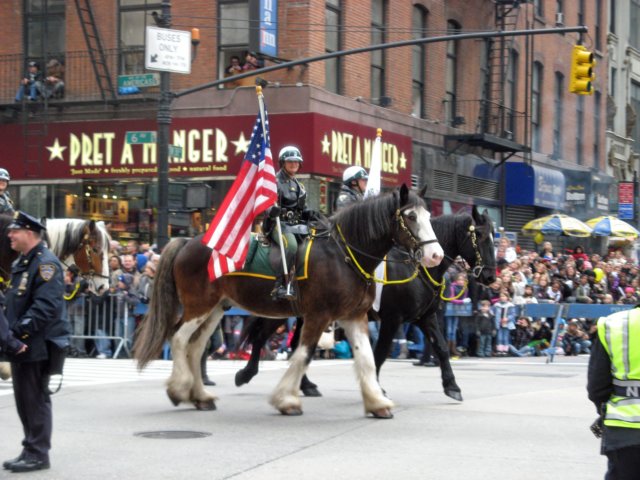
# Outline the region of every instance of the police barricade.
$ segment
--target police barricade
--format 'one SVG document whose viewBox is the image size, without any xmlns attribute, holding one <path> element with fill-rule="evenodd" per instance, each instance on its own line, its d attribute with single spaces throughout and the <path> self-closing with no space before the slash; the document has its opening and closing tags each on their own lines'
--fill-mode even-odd
<svg viewBox="0 0 640 480">
<path fill-rule="evenodd" d="M 466 317 L 473 316 L 473 312 L 472 303 L 470 302 L 468 303 L 456 304 L 450 303 L 446 303 L 445 311 L 444 316 Z"/>
<path fill-rule="evenodd" d="M 129 309 L 123 298 L 115 293 L 100 297 L 82 294 L 77 296 L 72 302 L 65 302 L 68 320 L 70 321 L 72 346 L 83 352 L 86 340 L 93 340 L 95 344 L 87 349 L 87 354 L 96 349 L 98 353 L 117 359 L 123 349 L 129 357 L 135 329 L 135 318 L 129 313 Z"/>
<path fill-rule="evenodd" d="M 547 363 L 553 362 L 556 350 L 559 334 L 561 330 L 566 324 L 566 319 L 574 318 L 597 319 L 601 317 L 610 315 L 617 312 L 631 309 L 635 305 L 611 304 L 594 304 L 572 303 L 568 304 L 548 303 L 541 303 L 539 304 L 528 304 L 523 306 L 522 315 L 537 318 L 554 318 L 554 326 L 547 359 Z"/>
</svg>

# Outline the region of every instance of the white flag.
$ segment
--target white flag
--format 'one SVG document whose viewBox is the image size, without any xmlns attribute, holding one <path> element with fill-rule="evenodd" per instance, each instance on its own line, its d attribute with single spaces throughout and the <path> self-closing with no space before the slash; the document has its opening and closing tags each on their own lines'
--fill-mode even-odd
<svg viewBox="0 0 640 480">
<path fill-rule="evenodd" d="M 365 198 L 378 195 L 381 189 L 381 167 L 382 147 L 381 143 L 382 129 L 378 127 L 376 137 L 372 151 L 370 171 L 369 172 L 367 186 L 364 195 Z"/>
</svg>

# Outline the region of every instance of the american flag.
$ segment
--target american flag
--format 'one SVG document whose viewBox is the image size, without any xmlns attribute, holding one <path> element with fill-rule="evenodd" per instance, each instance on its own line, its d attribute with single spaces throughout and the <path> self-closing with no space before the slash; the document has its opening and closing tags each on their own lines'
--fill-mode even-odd
<svg viewBox="0 0 640 480">
<path fill-rule="evenodd" d="M 241 269 L 246 258 L 251 229 L 255 217 L 275 203 L 277 199 L 277 190 L 274 167 L 270 148 L 269 125 L 266 109 L 264 109 L 264 126 L 259 112 L 252 132 L 250 144 L 239 173 L 201 242 L 213 250 L 208 267 L 210 282 L 227 273 Z"/>
</svg>

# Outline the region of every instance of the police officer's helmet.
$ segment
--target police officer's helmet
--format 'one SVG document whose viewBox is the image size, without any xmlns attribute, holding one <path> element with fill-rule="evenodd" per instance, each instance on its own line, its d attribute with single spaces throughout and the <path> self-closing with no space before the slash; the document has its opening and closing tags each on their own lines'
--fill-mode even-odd
<svg viewBox="0 0 640 480">
<path fill-rule="evenodd" d="M 359 166 L 351 166 L 346 169 L 343 173 L 343 184 L 350 186 L 352 181 L 356 181 L 362 179 L 368 179 L 368 175 L 365 169 Z"/>
<path fill-rule="evenodd" d="M 6 169 L 2 168 L 0 168 L 0 180 L 3 180 L 8 182 L 10 181 L 10 177 L 9 173 Z"/>
<path fill-rule="evenodd" d="M 279 163 L 281 167 L 285 161 L 290 161 L 302 163 L 303 159 L 299 149 L 294 146 L 285 146 L 280 150 L 279 155 Z"/>
</svg>

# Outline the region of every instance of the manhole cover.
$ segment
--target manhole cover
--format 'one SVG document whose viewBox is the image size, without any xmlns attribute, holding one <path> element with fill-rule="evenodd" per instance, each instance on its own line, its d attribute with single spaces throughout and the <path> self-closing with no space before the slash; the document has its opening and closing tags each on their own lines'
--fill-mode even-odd
<svg viewBox="0 0 640 480">
<path fill-rule="evenodd" d="M 183 439 L 200 438 L 204 437 L 211 436 L 211 433 L 207 432 L 195 431 L 150 431 L 146 432 L 138 432 L 133 435 L 146 438 L 165 439 Z"/>
</svg>

